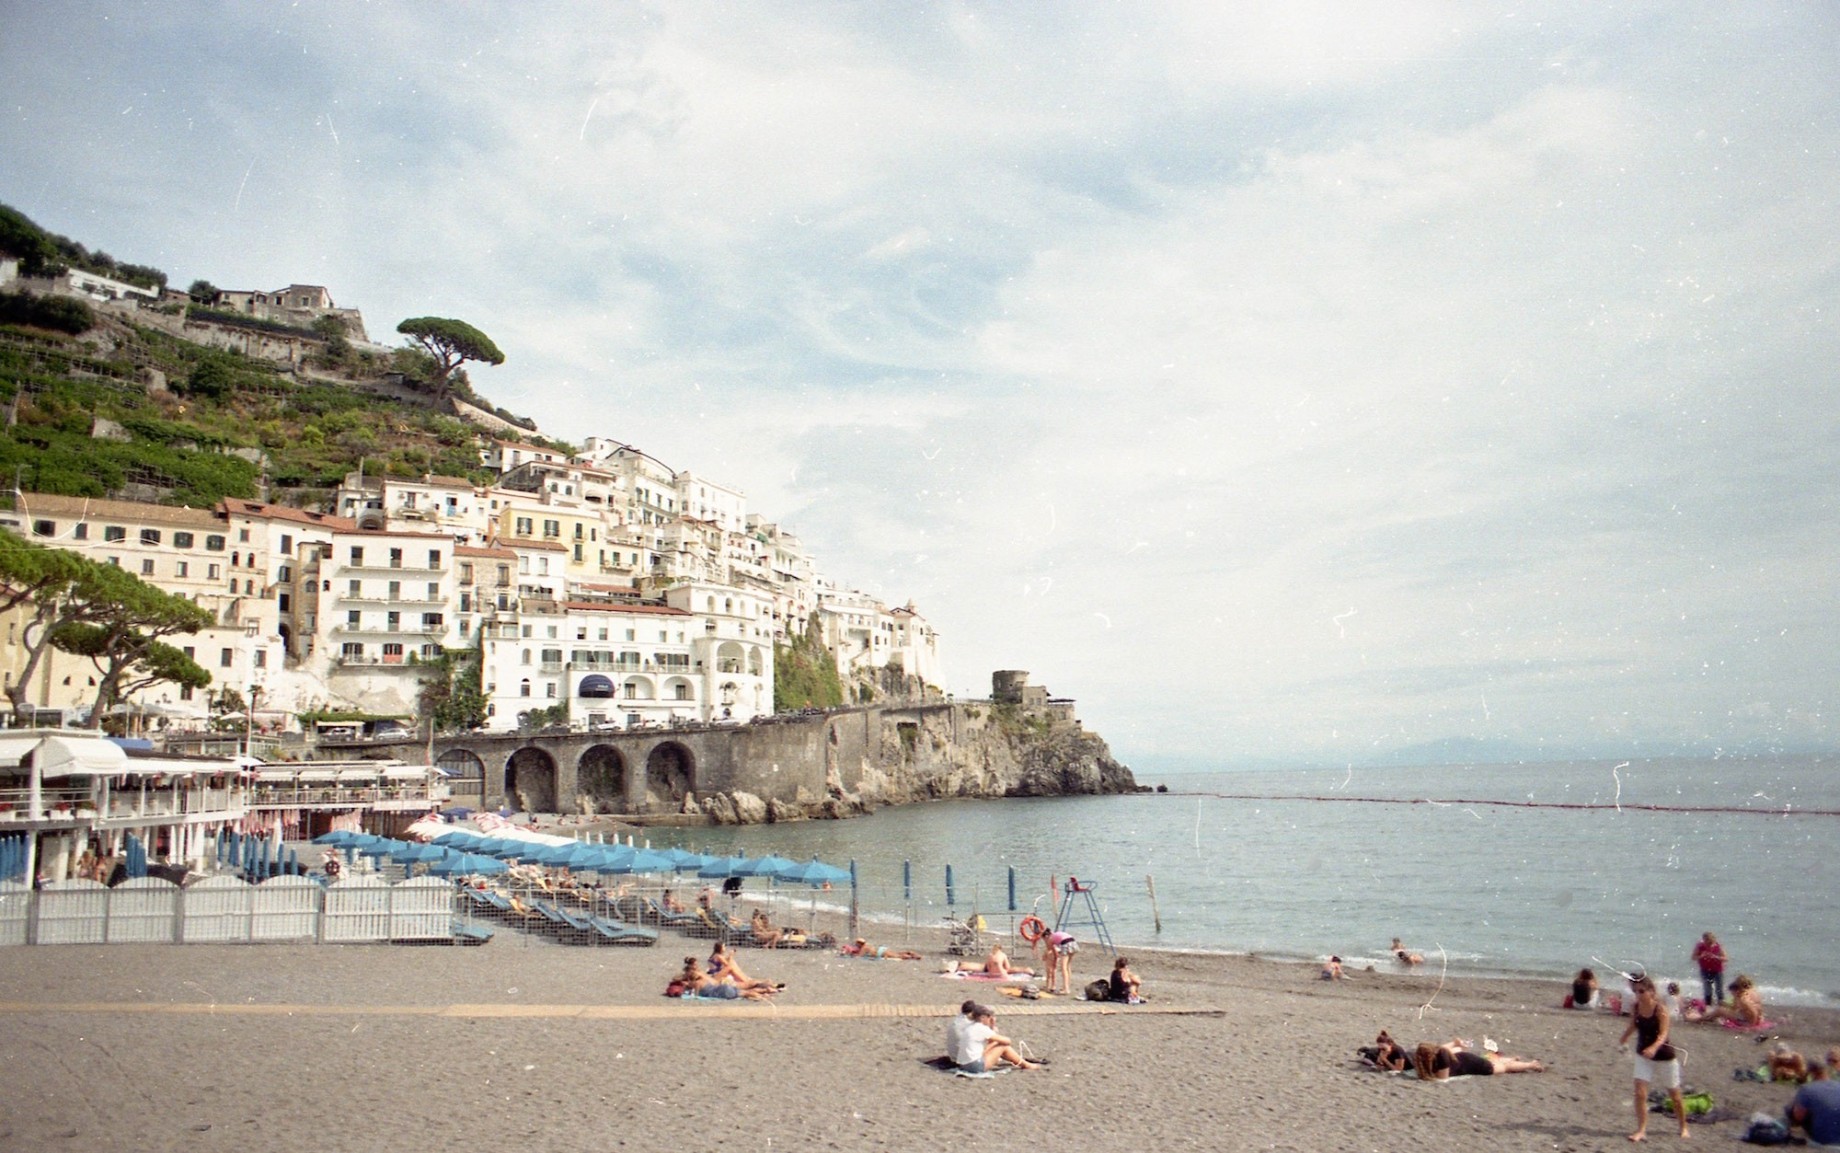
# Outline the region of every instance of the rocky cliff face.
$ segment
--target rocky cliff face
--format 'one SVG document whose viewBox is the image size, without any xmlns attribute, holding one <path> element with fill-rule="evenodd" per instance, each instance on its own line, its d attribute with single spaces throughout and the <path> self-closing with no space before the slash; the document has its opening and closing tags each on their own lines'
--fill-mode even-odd
<svg viewBox="0 0 1840 1153">
<path fill-rule="evenodd" d="M 852 723 L 846 740 L 834 732 L 825 752 L 825 796 L 803 794 L 791 801 L 766 800 L 741 790 L 698 797 L 699 813 L 717 823 L 752 823 L 806 818 L 833 819 L 866 813 L 879 806 L 952 798 L 1120 794 L 1139 789 L 1129 769 L 1114 759 L 1103 739 L 1084 730 L 1068 705 L 1023 706 L 976 703 L 876 710 L 858 732 Z"/>
</svg>

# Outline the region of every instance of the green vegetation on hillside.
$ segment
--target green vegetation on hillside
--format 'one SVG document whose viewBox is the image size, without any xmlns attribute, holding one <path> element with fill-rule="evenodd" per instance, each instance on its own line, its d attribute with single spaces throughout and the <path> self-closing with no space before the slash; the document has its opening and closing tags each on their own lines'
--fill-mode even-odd
<svg viewBox="0 0 1840 1153">
<path fill-rule="evenodd" d="M 32 277 L 56 277 L 70 267 L 147 289 L 161 290 L 167 282 L 167 273 L 155 268 L 118 261 L 106 252 L 88 250 L 83 245 L 58 234 L 47 232 L 23 214 L 6 205 L 0 205 L 0 252 L 19 257 L 22 274 Z"/>
<path fill-rule="evenodd" d="M 811 707 L 830 708 L 842 705 L 846 697 L 832 653 L 822 643 L 819 619 L 814 612 L 804 632 L 786 645 L 776 644 L 774 656 L 774 711 L 782 712 Z"/>
</svg>

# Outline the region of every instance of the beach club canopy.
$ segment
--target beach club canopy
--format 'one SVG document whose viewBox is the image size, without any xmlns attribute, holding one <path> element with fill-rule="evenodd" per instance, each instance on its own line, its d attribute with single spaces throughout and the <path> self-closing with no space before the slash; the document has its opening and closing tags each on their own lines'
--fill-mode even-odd
<svg viewBox="0 0 1840 1153">
<path fill-rule="evenodd" d="M 779 879 L 795 883 L 802 883 L 816 886 L 826 884 L 838 884 L 849 881 L 851 876 L 848 870 L 830 865 L 813 858 L 811 861 L 776 874 Z"/>
</svg>

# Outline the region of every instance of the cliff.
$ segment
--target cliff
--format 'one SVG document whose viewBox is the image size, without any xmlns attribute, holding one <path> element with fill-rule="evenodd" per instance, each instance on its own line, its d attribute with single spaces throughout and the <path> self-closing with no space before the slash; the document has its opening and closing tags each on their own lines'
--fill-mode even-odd
<svg viewBox="0 0 1840 1153">
<path fill-rule="evenodd" d="M 801 787 L 789 795 L 742 778 L 689 800 L 685 811 L 717 823 L 752 823 L 813 818 L 834 819 L 863 814 L 883 805 L 957 798 L 1121 794 L 1139 790 L 1130 770 L 1113 758 L 1103 738 L 1084 730 L 1068 702 L 1033 704 L 977 702 L 903 707 L 872 707 L 820 722 L 823 792 Z M 789 770 L 803 758 L 791 757 L 778 768 Z"/>
</svg>

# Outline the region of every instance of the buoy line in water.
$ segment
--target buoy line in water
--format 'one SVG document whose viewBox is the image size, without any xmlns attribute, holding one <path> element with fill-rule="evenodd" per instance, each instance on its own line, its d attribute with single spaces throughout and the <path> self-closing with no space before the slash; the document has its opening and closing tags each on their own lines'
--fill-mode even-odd
<svg viewBox="0 0 1840 1153">
<path fill-rule="evenodd" d="M 1465 806 L 1488 806 L 1536 809 L 1637 811 L 1687 813 L 1722 813 L 1773 817 L 1792 816 L 1840 817 L 1840 810 L 1786 806 L 1778 809 L 1731 806 L 1675 806 L 1641 803 L 1603 803 L 1527 801 L 1491 799 L 1439 798 L 1396 798 L 1331 795 L 1271 794 L 1245 794 L 1202 791 L 1172 791 L 1159 795 L 1257 801 L 1304 801 L 1406 805 Z"/>
</svg>

